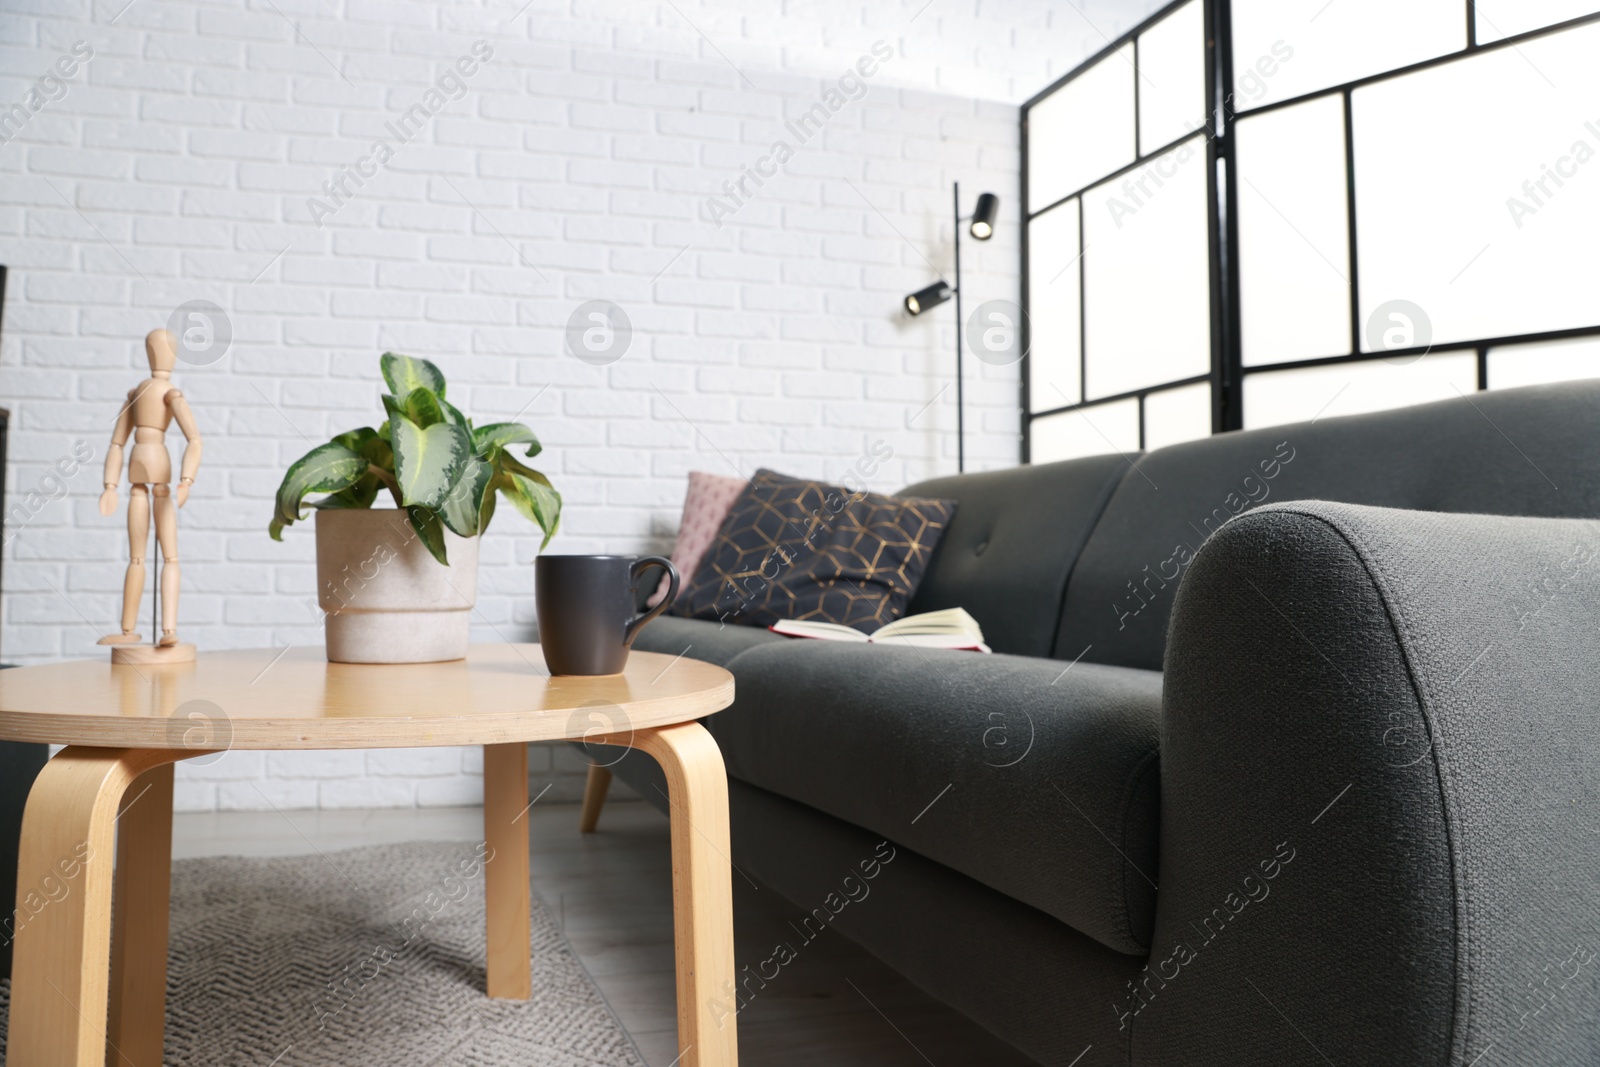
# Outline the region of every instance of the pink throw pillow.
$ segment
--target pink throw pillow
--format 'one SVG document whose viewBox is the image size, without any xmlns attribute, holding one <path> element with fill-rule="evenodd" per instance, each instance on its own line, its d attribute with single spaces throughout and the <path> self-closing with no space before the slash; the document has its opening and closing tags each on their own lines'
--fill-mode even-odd
<svg viewBox="0 0 1600 1067">
<path fill-rule="evenodd" d="M 705 553 L 715 539 L 733 503 L 748 484 L 749 480 L 697 471 L 688 474 L 688 486 L 679 531 L 670 559 L 679 572 L 683 587 L 687 588 L 700 564 Z M 664 574 L 660 584 L 646 603 L 652 608 L 664 599 L 670 587 L 670 579 Z"/>
</svg>

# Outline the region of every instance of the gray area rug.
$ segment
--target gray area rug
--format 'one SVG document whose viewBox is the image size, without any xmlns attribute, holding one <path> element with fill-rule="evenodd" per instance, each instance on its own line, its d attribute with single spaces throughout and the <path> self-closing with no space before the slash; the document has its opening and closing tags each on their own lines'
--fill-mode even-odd
<svg viewBox="0 0 1600 1067">
<path fill-rule="evenodd" d="M 449 843 L 406 843 L 307 856 L 259 859 L 228 857 L 179 861 L 173 872 L 166 1063 L 183 1067 L 364 1067 L 377 1064 L 545 1067 L 644 1067 L 643 1061 L 538 898 L 532 906 L 533 998 L 524 1002 L 489 999 L 485 994 L 483 866 L 478 846 Z M 8 983 L 0 986 L 0 1026 L 8 1008 Z"/>
</svg>

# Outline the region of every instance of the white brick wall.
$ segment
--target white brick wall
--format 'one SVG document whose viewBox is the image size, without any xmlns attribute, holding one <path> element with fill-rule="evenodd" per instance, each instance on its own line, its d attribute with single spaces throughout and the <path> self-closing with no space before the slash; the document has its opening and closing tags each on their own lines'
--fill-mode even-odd
<svg viewBox="0 0 1600 1067">
<path fill-rule="evenodd" d="M 1017 103 L 1141 17 L 1150 0 L 1065 5 L 1038 2 L 815 4 L 536 0 L 507 25 L 519 4 L 293 0 L 7 0 L 0 8 L 0 109 L 53 95 L 0 152 L 0 261 L 11 268 L 0 357 L 0 402 L 13 411 L 2 655 L 18 664 L 93 654 L 96 631 L 114 627 L 126 549 L 122 518 L 98 515 L 99 468 L 119 400 L 144 369 L 140 339 L 186 300 L 210 299 L 228 312 L 235 341 L 222 362 L 177 373 L 206 435 L 205 463 L 182 519 L 183 635 L 207 649 L 321 642 L 306 602 L 313 589 L 311 530 L 295 528 L 276 544 L 264 532 L 280 471 L 314 442 L 377 417 L 376 355 L 387 348 L 427 356 L 445 368 L 456 403 L 478 419 L 524 412 L 547 446 L 539 460 L 567 501 L 560 550 L 636 552 L 669 548 L 687 470 L 778 470 L 839 479 L 880 438 L 895 455 L 869 482 L 883 491 L 954 467 L 951 311 L 908 321 L 899 298 L 950 268 L 949 182 L 1003 196 L 1002 226 L 988 245 L 967 244 L 967 301 L 1017 296 Z M 479 797 L 475 754 L 452 751 L 232 755 L 206 768 L 180 768 L 180 807 L 198 809 L 472 803 Z M 411 140 L 319 229 L 306 204 L 480 39 L 494 52 Z M 532 616 L 533 530 L 505 508 L 485 541 L 476 640 L 524 639 Z M 714 225 L 706 208 L 841 76 L 880 39 L 893 56 L 733 215 Z M 1016 371 L 968 361 L 968 457 L 974 468 L 1014 464 L 1019 430 Z M 563 353 L 563 327 L 576 305 L 595 297 L 616 301 L 631 316 L 636 338 L 622 361 L 599 369 Z M 58 88 L 38 81 L 80 40 L 95 54 Z M 534 772 L 573 788 L 571 756 L 534 752 Z M 51 466 L 86 445 L 94 457 L 60 486 Z"/>
</svg>

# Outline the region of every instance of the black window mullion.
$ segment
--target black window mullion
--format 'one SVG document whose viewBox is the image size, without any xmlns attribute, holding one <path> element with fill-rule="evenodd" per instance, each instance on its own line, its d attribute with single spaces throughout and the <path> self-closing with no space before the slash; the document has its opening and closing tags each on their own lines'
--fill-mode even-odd
<svg viewBox="0 0 1600 1067">
<path fill-rule="evenodd" d="M 1142 136 L 1142 127 L 1140 113 L 1140 79 L 1141 75 L 1140 64 L 1140 34 L 1132 38 L 1133 58 L 1133 111 L 1135 139 L 1135 153 L 1136 161 L 1143 155 Z"/>
<path fill-rule="evenodd" d="M 1077 203 L 1078 211 L 1078 232 L 1079 236 L 1077 266 L 1079 275 L 1079 331 L 1080 335 L 1079 366 L 1080 387 L 1079 404 L 1087 403 L 1087 363 L 1086 324 L 1087 320 L 1085 242 L 1084 226 L 1085 222 L 1083 199 L 1080 197 Z"/>
<path fill-rule="evenodd" d="M 1208 155 L 1208 234 L 1210 249 L 1212 433 L 1224 432 L 1242 427 L 1242 350 L 1239 287 L 1237 200 L 1237 168 L 1234 152 L 1233 120 L 1228 111 L 1233 91 L 1230 0 L 1205 0 L 1207 36 L 1206 75 L 1211 98 Z"/>
<path fill-rule="evenodd" d="M 1020 463 L 1024 465 L 1031 463 L 1031 365 L 1034 358 L 1031 349 L 1031 323 L 1027 309 L 1031 307 L 1030 239 L 1031 221 L 1027 209 L 1028 199 L 1028 110 L 1023 108 L 1019 110 L 1019 139 L 1021 147 L 1021 167 L 1019 177 L 1019 198 L 1021 222 L 1021 243 L 1020 302 L 1025 310 L 1020 322 L 1023 357 L 1019 367 L 1021 420 Z"/>
<path fill-rule="evenodd" d="M 1350 350 L 1353 354 L 1363 351 L 1360 309 L 1359 265 L 1354 143 L 1352 89 L 1343 90 L 1344 146 L 1346 161 L 1347 203 L 1347 241 L 1348 245 Z"/>
</svg>

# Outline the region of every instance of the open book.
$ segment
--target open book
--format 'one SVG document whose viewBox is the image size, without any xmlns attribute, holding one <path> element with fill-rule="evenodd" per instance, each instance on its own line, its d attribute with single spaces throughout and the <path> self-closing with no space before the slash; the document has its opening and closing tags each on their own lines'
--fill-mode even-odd
<svg viewBox="0 0 1600 1067">
<path fill-rule="evenodd" d="M 905 617 L 888 624 L 869 635 L 850 627 L 833 623 L 805 620 L 786 620 L 777 622 L 768 628 L 774 632 L 788 636 L 827 640 L 914 646 L 918 647 L 977 651 L 987 653 L 992 651 L 983 641 L 983 634 L 977 621 L 963 609 L 958 607 Z"/>
</svg>

